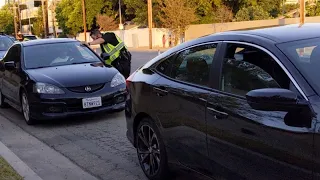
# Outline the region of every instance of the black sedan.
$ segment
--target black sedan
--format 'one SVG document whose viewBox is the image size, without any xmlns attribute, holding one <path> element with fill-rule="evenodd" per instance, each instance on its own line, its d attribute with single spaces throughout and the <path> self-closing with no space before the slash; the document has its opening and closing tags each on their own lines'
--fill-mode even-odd
<svg viewBox="0 0 320 180">
<path fill-rule="evenodd" d="M 3 107 L 8 104 L 20 111 L 22 111 L 27 124 L 32 124 L 38 120 L 54 119 L 77 115 L 101 112 L 106 111 L 121 111 L 124 109 L 126 96 L 125 79 L 115 68 L 105 65 L 98 55 L 88 47 L 75 40 L 69 39 L 52 39 L 48 40 L 35 40 L 14 44 L 0 63 L 0 106 Z"/>
<path fill-rule="evenodd" d="M 320 86 L 319 82 L 320 74 L 320 24 L 293 25 L 246 31 L 225 32 L 207 36 L 187 42 L 165 52 L 147 63 L 132 74 L 127 80 L 128 93 L 125 112 L 127 124 L 127 136 L 137 150 L 138 157 L 141 167 L 149 179 L 165 179 L 173 168 L 187 169 L 193 174 L 199 177 L 219 179 L 289 179 L 320 179 Z"/>
</svg>

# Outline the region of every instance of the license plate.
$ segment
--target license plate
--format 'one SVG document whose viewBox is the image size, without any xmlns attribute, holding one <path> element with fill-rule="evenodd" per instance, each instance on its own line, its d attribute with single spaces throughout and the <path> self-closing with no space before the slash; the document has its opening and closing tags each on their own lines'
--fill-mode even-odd
<svg viewBox="0 0 320 180">
<path fill-rule="evenodd" d="M 88 98 L 82 99 L 82 104 L 84 109 L 98 107 L 102 106 L 102 102 L 101 97 L 91 97 L 93 98 Z"/>
</svg>

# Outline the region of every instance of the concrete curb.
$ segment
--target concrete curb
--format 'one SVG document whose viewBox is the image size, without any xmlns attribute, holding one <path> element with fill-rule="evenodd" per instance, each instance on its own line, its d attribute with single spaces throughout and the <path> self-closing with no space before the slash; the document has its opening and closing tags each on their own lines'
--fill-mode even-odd
<svg viewBox="0 0 320 180">
<path fill-rule="evenodd" d="M 24 180 L 42 180 L 42 178 L 41 178 L 27 165 L 18 157 L 9 149 L 1 142 L 0 143 L 0 154 L 12 167 L 18 174 L 24 178 Z"/>
</svg>

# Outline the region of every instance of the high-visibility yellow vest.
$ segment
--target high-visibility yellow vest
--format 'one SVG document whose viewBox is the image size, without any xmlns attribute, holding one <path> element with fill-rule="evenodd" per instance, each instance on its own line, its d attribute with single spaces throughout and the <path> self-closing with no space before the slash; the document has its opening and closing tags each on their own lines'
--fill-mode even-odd
<svg viewBox="0 0 320 180">
<path fill-rule="evenodd" d="M 104 51 L 110 55 L 109 59 L 105 60 L 105 62 L 106 64 L 111 65 L 112 62 L 120 56 L 120 51 L 125 47 L 126 47 L 123 41 L 115 34 L 116 37 L 119 43 L 115 46 L 113 46 L 113 45 L 109 43 L 102 45 L 103 49 L 104 49 Z"/>
</svg>

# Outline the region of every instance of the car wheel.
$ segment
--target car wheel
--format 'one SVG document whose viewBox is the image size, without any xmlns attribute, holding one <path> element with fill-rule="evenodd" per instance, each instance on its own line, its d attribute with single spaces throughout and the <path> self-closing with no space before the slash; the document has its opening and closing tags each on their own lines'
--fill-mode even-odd
<svg viewBox="0 0 320 180">
<path fill-rule="evenodd" d="M 35 122 L 35 120 L 30 117 L 30 108 L 28 99 L 26 93 L 23 92 L 21 98 L 21 102 L 22 112 L 25 120 L 28 125 L 33 125 Z"/>
<path fill-rule="evenodd" d="M 4 102 L 5 98 L 2 93 L 1 91 L 0 93 L 0 107 L 3 108 L 9 107 L 8 106 L 8 104 Z"/>
<path fill-rule="evenodd" d="M 167 179 L 168 177 L 168 172 L 167 157 L 165 147 L 159 131 L 157 127 L 151 119 L 145 119 L 140 122 L 136 131 L 136 137 L 137 153 L 140 165 L 145 174 L 150 180 L 154 180 Z"/>
</svg>

